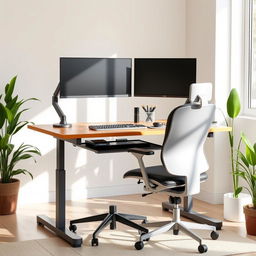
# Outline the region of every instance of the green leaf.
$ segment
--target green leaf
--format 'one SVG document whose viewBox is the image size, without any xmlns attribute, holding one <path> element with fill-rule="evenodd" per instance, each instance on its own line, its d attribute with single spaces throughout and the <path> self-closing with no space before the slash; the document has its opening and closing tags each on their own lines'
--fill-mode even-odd
<svg viewBox="0 0 256 256">
<path fill-rule="evenodd" d="M 246 146 L 250 148 L 251 151 L 254 151 L 254 148 L 244 133 L 242 131 L 241 136 L 242 140 Z"/>
<path fill-rule="evenodd" d="M 11 111 L 6 107 L 4 107 L 5 109 L 6 116 L 9 123 L 12 122 L 13 118 L 13 115 Z"/>
<path fill-rule="evenodd" d="M 250 165 L 255 166 L 256 164 L 256 154 L 254 150 L 254 148 L 250 142 L 247 138 L 243 132 L 241 135 L 242 140 L 246 146 L 246 150 L 245 155 L 247 160 Z"/>
<path fill-rule="evenodd" d="M 234 87 L 230 92 L 227 102 L 227 112 L 230 118 L 234 118 L 237 117 L 240 112 L 241 106 L 239 96 L 236 89 Z"/>
<path fill-rule="evenodd" d="M 7 154 L 10 155 L 14 148 L 14 144 L 7 144 Z"/>
<path fill-rule="evenodd" d="M 239 151 L 238 154 L 239 157 L 248 168 L 249 166 L 249 164 L 246 158 L 243 153 Z"/>
<path fill-rule="evenodd" d="M 7 94 L 8 89 L 9 85 L 10 84 L 6 84 L 5 89 L 5 94 Z"/>
<path fill-rule="evenodd" d="M 237 187 L 235 190 L 234 195 L 236 199 L 240 193 L 241 192 L 243 188 L 241 187 Z"/>
<path fill-rule="evenodd" d="M 23 110 L 19 112 L 9 124 L 9 126 L 7 128 L 7 132 L 10 134 L 15 134 L 13 133 L 16 128 L 17 130 L 17 126 L 22 123 L 23 123 L 25 122 L 20 122 L 18 123 L 20 117 L 22 113 L 28 110 L 29 109 L 23 109 Z"/>
<path fill-rule="evenodd" d="M 22 122 L 22 124 L 16 127 L 16 128 L 13 132 L 13 136 L 15 134 L 20 130 L 26 125 L 30 123 L 27 121 L 26 122 Z"/>
<path fill-rule="evenodd" d="M 6 94 L 4 99 L 7 104 L 9 103 L 12 98 L 12 94 L 14 90 L 15 85 L 17 76 L 13 77 L 8 85 L 7 87 L 6 85 Z"/>
<path fill-rule="evenodd" d="M 32 173 L 24 169 L 16 169 L 18 170 L 13 170 L 11 173 L 11 177 L 21 174 L 29 174 L 31 178 L 32 179 L 33 179 L 33 175 L 31 174 Z"/>
<path fill-rule="evenodd" d="M 8 134 L 5 135 L 5 136 L 1 138 L 0 143 L 0 149 L 6 149 L 7 147 L 7 146 L 9 139 L 10 135 Z"/>
<path fill-rule="evenodd" d="M 5 108 L 1 102 L 0 105 L 0 130 L 2 128 L 6 119 L 6 113 Z"/>
<path fill-rule="evenodd" d="M 252 151 L 250 147 L 246 146 L 246 158 L 248 162 L 250 165 L 255 166 L 256 164 L 256 156 L 254 151 Z"/>
<path fill-rule="evenodd" d="M 18 95 L 16 96 L 12 99 L 10 100 L 6 106 L 7 108 L 11 110 L 16 103 L 18 99 Z"/>
</svg>

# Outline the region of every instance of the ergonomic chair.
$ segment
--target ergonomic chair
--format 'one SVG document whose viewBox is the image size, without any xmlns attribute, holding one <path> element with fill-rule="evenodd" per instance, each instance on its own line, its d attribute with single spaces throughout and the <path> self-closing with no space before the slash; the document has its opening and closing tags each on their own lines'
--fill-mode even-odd
<svg viewBox="0 0 256 256">
<path fill-rule="evenodd" d="M 164 192 L 170 192 L 169 202 L 173 205 L 173 220 L 167 224 L 148 233 L 142 233 L 139 241 L 135 243 L 135 247 L 138 251 L 144 247 L 143 241 L 149 240 L 152 236 L 172 230 L 174 235 L 178 235 L 179 231 L 183 232 L 199 242 L 198 250 L 201 254 L 207 251 L 207 246 L 202 243 L 202 239 L 189 229 L 203 229 L 212 231 L 210 237 L 214 240 L 218 238 L 218 234 L 216 231 L 216 227 L 205 224 L 201 224 L 186 222 L 180 220 L 180 210 L 179 206 L 182 196 L 187 196 L 196 194 L 200 192 L 200 183 L 207 179 L 208 164 L 204 154 L 203 147 L 211 124 L 214 118 L 215 110 L 215 105 L 208 104 L 208 100 L 198 95 L 191 97 L 185 104 L 174 109 L 170 114 L 167 121 L 165 136 L 161 152 L 161 165 L 149 167 L 145 167 L 143 160 L 144 155 L 153 155 L 154 151 L 138 148 L 134 148 L 129 150 L 138 160 L 140 168 L 126 172 L 123 178 L 132 178 L 143 179 L 145 186 L 145 190 L 151 193 Z M 198 89 L 198 85 L 194 88 Z M 190 95 L 194 95 L 192 92 Z"/>
</svg>

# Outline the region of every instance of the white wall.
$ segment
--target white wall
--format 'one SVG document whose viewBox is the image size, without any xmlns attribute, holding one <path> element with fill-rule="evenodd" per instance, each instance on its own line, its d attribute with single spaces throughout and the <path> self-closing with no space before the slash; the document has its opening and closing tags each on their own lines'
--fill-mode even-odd
<svg viewBox="0 0 256 256">
<path fill-rule="evenodd" d="M 16 92 L 23 98 L 36 97 L 41 101 L 30 103 L 31 110 L 24 115 L 24 119 L 31 120 L 38 124 L 58 122 L 58 118 L 51 106 L 51 97 L 59 78 L 59 56 L 123 57 L 184 57 L 186 53 L 186 0 L 96 0 L 92 1 L 86 0 L 67 1 L 67 0 L 44 1 L 26 0 L 21 1 L 9 0 L 0 0 L 0 29 L 1 33 L 0 48 L 0 65 L 1 91 L 8 80 L 17 73 L 18 75 Z M 143 190 L 132 180 L 123 180 L 122 176 L 125 171 L 137 167 L 136 161 L 131 155 L 125 154 L 97 155 L 87 151 L 77 149 L 67 144 L 66 149 L 67 190 L 67 198 L 76 198 L 90 196 L 98 196 L 128 193 L 133 193 Z M 133 107 L 143 104 L 157 104 L 156 118 L 165 118 L 172 108 L 184 101 L 179 99 L 156 99 L 114 98 L 112 99 L 99 99 L 61 100 L 61 104 L 69 122 L 123 120 L 133 120 Z M 15 142 L 25 142 L 38 146 L 42 152 L 42 157 L 38 158 L 35 165 L 32 160 L 24 162 L 21 166 L 33 172 L 34 180 L 30 181 L 29 177 L 20 177 L 22 184 L 20 196 L 20 204 L 24 203 L 50 201 L 54 199 L 55 181 L 55 140 L 48 136 L 25 129 L 15 138 Z M 205 70 L 204 65 L 208 63 L 202 55 L 201 72 L 199 77 L 204 79 Z M 160 143 L 162 138 L 155 136 L 146 139 Z M 157 164 L 159 155 L 146 161 Z"/>
</svg>

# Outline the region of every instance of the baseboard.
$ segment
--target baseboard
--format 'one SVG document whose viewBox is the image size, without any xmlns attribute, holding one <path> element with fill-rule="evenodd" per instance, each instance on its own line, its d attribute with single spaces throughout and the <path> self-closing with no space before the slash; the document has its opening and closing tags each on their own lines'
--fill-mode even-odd
<svg viewBox="0 0 256 256">
<path fill-rule="evenodd" d="M 194 198 L 204 201 L 208 203 L 215 204 L 223 204 L 223 194 L 225 193 L 215 193 L 207 191 L 201 190 L 202 191 L 198 194 L 193 196 Z"/>
<path fill-rule="evenodd" d="M 143 187 L 142 185 L 134 184 L 124 184 L 122 185 L 110 186 L 98 187 L 94 187 L 84 188 L 73 190 L 66 190 L 66 200 L 79 200 L 87 198 L 91 198 L 104 197 L 124 195 L 133 194 L 140 194 L 144 193 Z M 44 203 L 55 202 L 55 191 L 50 191 L 47 193 L 45 193 L 41 196 L 32 197 L 31 195 L 26 195 L 28 194 L 21 191 L 19 195 L 18 204 L 20 206 L 29 204 L 40 203 Z"/>
</svg>

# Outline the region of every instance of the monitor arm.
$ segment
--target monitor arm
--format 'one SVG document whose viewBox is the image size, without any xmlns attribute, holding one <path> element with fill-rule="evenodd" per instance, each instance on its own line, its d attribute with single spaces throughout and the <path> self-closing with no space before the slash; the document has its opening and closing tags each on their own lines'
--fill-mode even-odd
<svg viewBox="0 0 256 256">
<path fill-rule="evenodd" d="M 60 123 L 57 124 L 53 124 L 53 127 L 60 127 L 67 128 L 72 126 L 72 125 L 67 123 L 66 120 L 66 116 L 63 112 L 58 103 L 58 97 L 60 90 L 60 83 L 59 83 L 53 94 L 52 99 L 52 104 L 57 113 L 60 118 Z"/>
</svg>

